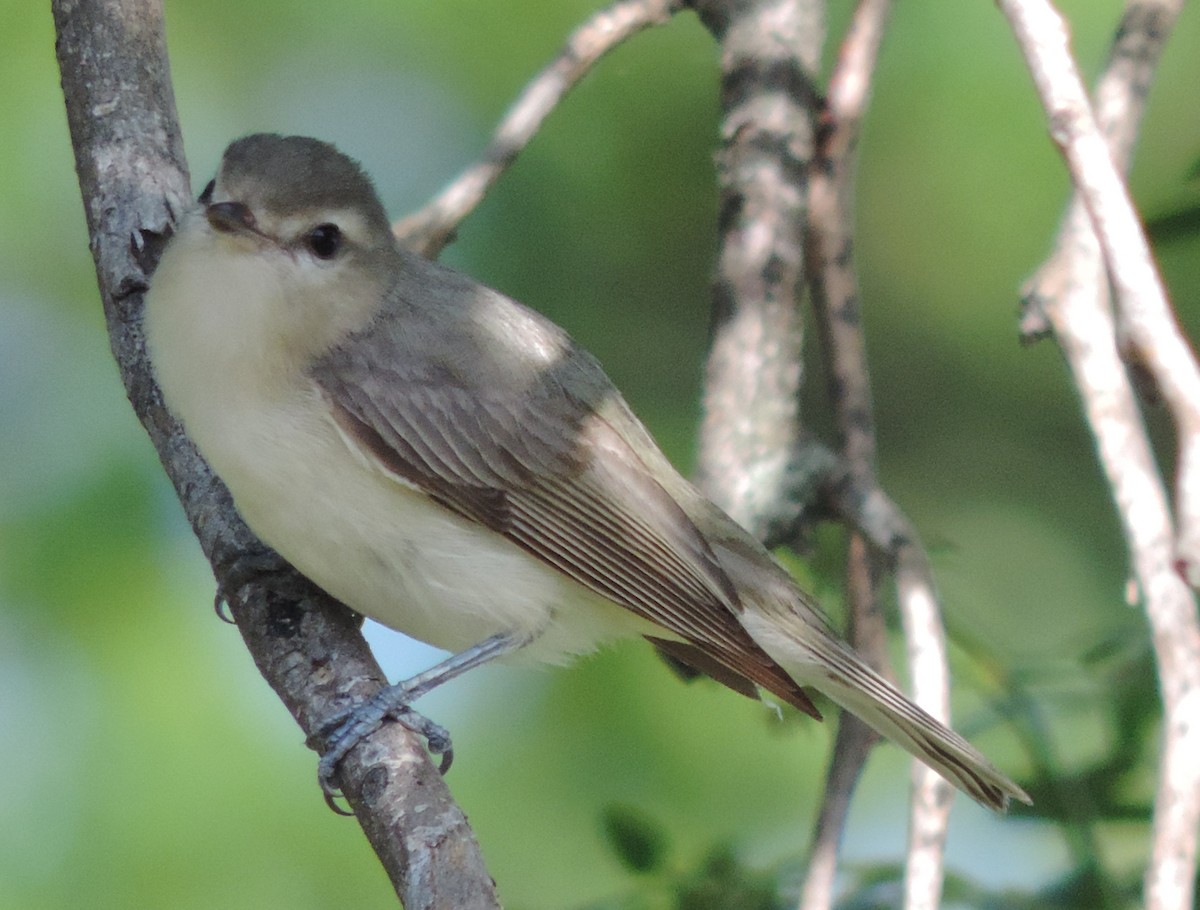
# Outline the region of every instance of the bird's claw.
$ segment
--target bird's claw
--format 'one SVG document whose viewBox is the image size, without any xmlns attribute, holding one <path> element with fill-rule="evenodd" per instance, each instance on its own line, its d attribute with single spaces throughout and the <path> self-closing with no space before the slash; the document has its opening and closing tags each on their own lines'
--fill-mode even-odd
<svg viewBox="0 0 1200 910">
<path fill-rule="evenodd" d="M 332 801 L 341 792 L 334 780 L 341 762 L 362 740 L 380 728 L 384 721 L 390 718 L 424 739 L 431 756 L 440 756 L 439 772 L 445 774 L 452 764 L 454 755 L 450 734 L 445 728 L 411 708 L 406 702 L 412 695 L 402 686 L 395 686 L 381 691 L 366 702 L 340 713 L 324 724 L 318 734 L 326 743 L 326 748 L 318 763 L 318 780 L 327 802 L 338 814 L 347 814 Z"/>
<path fill-rule="evenodd" d="M 247 584 L 268 579 L 274 583 L 291 569 L 273 550 L 262 549 L 238 552 L 222 564 L 217 574 L 217 587 L 214 599 L 214 609 L 220 619 L 231 624 L 235 623 L 228 606 Z"/>
</svg>

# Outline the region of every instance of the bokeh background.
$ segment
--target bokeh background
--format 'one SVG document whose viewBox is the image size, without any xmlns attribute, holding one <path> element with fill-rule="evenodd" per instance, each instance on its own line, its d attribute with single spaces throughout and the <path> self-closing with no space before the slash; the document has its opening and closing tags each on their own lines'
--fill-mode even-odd
<svg viewBox="0 0 1200 910">
<path fill-rule="evenodd" d="M 1000 906 L 1123 906 L 1143 867 L 1158 731 L 1145 621 L 1126 601 L 1126 566 L 1118 529 L 1066 371 L 1054 343 L 1017 344 L 1017 287 L 1045 255 L 1068 187 L 1013 41 L 993 3 L 898 3 L 861 146 L 858 249 L 877 399 L 882 477 L 930 544 L 952 636 L 957 724 L 1008 770 L 1056 777 L 1036 816 L 997 817 L 959 799 L 948 857 L 960 906 L 1000 894 Z M 315 757 L 252 666 L 235 631 L 212 614 L 213 581 L 122 389 L 108 351 L 58 85 L 49 4 L 5 0 L 0 60 L 0 737 L 0 909 L 394 907 L 395 897 L 355 825 L 328 812 L 315 785 Z M 679 684 L 642 643 L 629 643 L 560 670 L 484 669 L 432 696 L 422 706 L 454 732 L 458 756 L 450 784 L 467 811 L 510 908 L 665 907 L 688 876 L 742 877 L 746 897 L 712 906 L 760 906 L 753 881 L 795 886 L 834 727 L 784 717 L 709 684 Z M 687 14 L 620 47 L 564 103 L 443 258 L 556 318 L 596 353 L 679 466 L 692 463 L 715 234 L 716 50 L 695 17 Z M 229 139 L 264 129 L 331 139 L 366 165 L 394 215 L 415 209 L 477 154 L 506 105 L 594 6 L 588 1 L 168 1 L 170 52 L 194 187 L 204 185 Z M 1152 221 L 1197 207 L 1199 9 L 1186 8 L 1155 85 L 1131 185 Z M 903 852 L 908 760 L 889 747 L 873 754 L 845 838 L 845 889 L 861 906 L 888 905 L 887 873 Z M 1200 244 L 1194 231 L 1160 229 L 1156 252 L 1186 330 L 1200 328 Z M 1086 74 L 1097 72 L 1122 5 L 1116 0 L 1063 2 Z M 837 615 L 842 535 L 831 528 L 794 568 Z M 377 628 L 371 636 L 393 678 L 424 668 L 437 654 Z M 637 874 L 614 846 L 613 829 L 660 846 L 653 871 Z M 822 429 L 820 364 L 811 350 L 807 414 Z M 1150 410 L 1159 441 L 1170 441 L 1163 415 Z M 834 0 L 835 35 L 851 4 Z"/>
</svg>

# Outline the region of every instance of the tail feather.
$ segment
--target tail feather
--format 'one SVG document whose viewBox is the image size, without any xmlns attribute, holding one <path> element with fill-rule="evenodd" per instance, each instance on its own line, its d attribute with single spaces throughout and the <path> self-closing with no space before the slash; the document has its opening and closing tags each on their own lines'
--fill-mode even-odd
<svg viewBox="0 0 1200 910">
<path fill-rule="evenodd" d="M 862 662 L 847 646 L 809 625 L 794 631 L 786 616 L 766 616 L 749 609 L 740 618 L 754 639 L 802 685 L 811 685 L 881 734 L 915 756 L 981 804 L 1002 812 L 1011 798 L 1030 805 L 1032 801 L 1023 789 L 996 768 L 965 739 L 923 710 Z"/>
</svg>

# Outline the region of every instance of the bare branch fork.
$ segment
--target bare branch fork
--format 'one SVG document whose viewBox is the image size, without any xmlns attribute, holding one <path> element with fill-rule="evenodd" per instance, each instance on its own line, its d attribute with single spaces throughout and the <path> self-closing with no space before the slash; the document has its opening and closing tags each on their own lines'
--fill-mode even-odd
<svg viewBox="0 0 1200 910">
<path fill-rule="evenodd" d="M 814 503 L 821 486 L 832 491 L 824 498 L 849 525 L 869 536 L 851 535 L 846 584 L 854 646 L 881 669 L 886 665 L 885 629 L 877 601 L 884 563 L 896 565 L 916 698 L 940 718 L 948 715 L 948 682 L 943 631 L 928 565 L 913 529 L 879 489 L 874 477 L 875 445 L 869 379 L 853 264 L 851 207 L 857 135 L 890 5 L 886 0 L 861 0 L 843 42 L 826 100 L 820 98 L 814 84 L 824 36 L 823 2 L 756 2 L 736 4 L 696 1 L 692 5 L 722 46 L 724 140 L 718 160 L 721 244 L 714 290 L 714 338 L 708 364 L 698 474 L 702 488 L 734 517 L 764 538 L 774 538 Z M 874 736 L 853 718 L 842 716 L 799 906 L 809 910 L 832 907 L 837 850 L 852 792 Z M 931 909 L 939 904 L 942 880 L 942 852 L 950 802 L 947 784 L 924 768 L 917 773 L 906 879 L 906 907 Z M 798 400 L 801 377 L 801 297 L 808 288 L 830 369 L 829 390 L 840 437 L 839 468 L 829 454 L 801 439 Z"/>
<path fill-rule="evenodd" d="M 1179 465 L 1175 506 L 1178 525 L 1177 559 L 1188 580 L 1200 584 L 1200 368 L 1175 319 L 1135 209 L 1094 114 L 1069 49 L 1066 25 L 1048 1 L 1016 2 L 1001 0 L 1000 6 L 1011 21 L 1049 120 L 1051 136 L 1064 156 L 1080 199 L 1091 217 L 1092 226 L 1103 250 L 1118 309 L 1121 331 L 1133 354 L 1146 367 L 1171 411 L 1177 429 Z"/>
<path fill-rule="evenodd" d="M 1123 525 L 1131 564 L 1151 627 L 1164 707 L 1164 730 L 1150 860 L 1144 883 L 1147 910 L 1190 910 L 1193 904 L 1200 798 L 1200 634 L 1195 600 L 1180 574 L 1196 584 L 1197 513 L 1200 509 L 1197 422 L 1200 393 L 1196 363 L 1176 324 L 1119 170 L 1127 167 L 1154 68 L 1183 0 L 1134 0 L 1128 4 L 1108 66 L 1099 84 L 1095 114 L 1070 55 L 1065 25 L 1046 0 L 999 0 L 1030 68 L 1057 142 L 1077 190 L 1051 256 L 1027 286 L 1024 331 L 1037 334 L 1050 325 L 1071 367 Z M 1177 425 L 1179 454 L 1176 490 L 1176 527 L 1125 365 L 1120 338 L 1154 379 Z M 1116 301 L 1116 321 L 1109 306 L 1109 282 Z"/>
</svg>

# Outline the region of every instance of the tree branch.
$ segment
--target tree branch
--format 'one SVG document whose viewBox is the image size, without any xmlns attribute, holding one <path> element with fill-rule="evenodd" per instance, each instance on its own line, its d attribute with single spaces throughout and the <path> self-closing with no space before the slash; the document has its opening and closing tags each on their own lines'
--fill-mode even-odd
<svg viewBox="0 0 1200 910">
<path fill-rule="evenodd" d="M 868 363 L 860 307 L 860 295 L 853 264 L 853 194 L 857 141 L 881 42 L 891 8 L 890 0 L 860 0 L 833 73 L 827 103 L 827 124 L 813 169 L 809 246 L 814 306 L 822 331 L 830 372 L 830 396 L 847 468 L 857 487 L 875 490 L 875 436 Z M 884 556 L 894 560 L 899 605 L 904 626 L 910 682 L 915 701 L 940 720 L 949 723 L 949 680 L 944 627 L 929 562 L 915 530 L 895 505 L 887 501 L 893 528 L 887 542 L 900 545 L 886 550 L 861 548 L 863 575 L 878 577 Z M 909 910 L 934 910 L 940 905 L 943 877 L 943 856 L 953 794 L 947 781 L 923 763 L 914 761 L 905 886 L 905 907 Z M 854 643 L 861 649 L 869 644 L 876 663 L 886 664 L 886 631 L 877 604 L 863 613 L 878 626 L 868 640 Z"/>
<path fill-rule="evenodd" d="M 828 93 L 825 123 L 812 171 L 808 242 L 810 283 L 829 370 L 829 392 L 849 482 L 860 490 L 879 491 L 875 471 L 876 445 L 868 363 L 853 253 L 853 197 L 857 142 L 869 95 L 870 85 L 891 6 L 889 0 L 860 0 L 841 48 Z M 879 578 L 884 558 L 894 560 L 899 605 L 904 625 L 910 678 L 914 699 L 940 720 L 949 722 L 949 681 L 944 630 L 929 563 L 916 532 L 893 503 L 886 501 L 893 533 L 887 536 L 888 549 L 851 548 L 861 562 L 848 568 L 867 578 Z M 905 881 L 905 906 L 911 910 L 933 910 L 940 905 L 943 876 L 943 855 L 952 799 L 951 787 L 943 778 L 921 763 L 915 761 Z M 862 617 L 856 624 L 873 621 L 872 633 L 854 644 L 877 664 L 886 667 L 886 632 L 877 603 L 860 607 Z M 861 526 L 861 517 L 843 511 L 843 515 Z"/>
<path fill-rule="evenodd" d="M 1108 62 L 1097 84 L 1094 105 L 1098 125 L 1105 136 L 1115 165 L 1122 171 L 1128 170 L 1154 73 L 1162 50 L 1178 16 L 1183 0 L 1130 0 L 1117 30 Z M 1021 330 L 1025 340 L 1033 340 L 1050 331 L 1051 327 L 1038 304 L 1070 291 L 1071 287 L 1102 288 L 1108 282 L 1101 251 L 1086 208 L 1078 192 L 1074 191 L 1050 256 L 1023 288 Z"/>
<path fill-rule="evenodd" d="M 873 545 L 877 552 L 890 555 L 896 579 L 898 600 L 901 605 L 914 697 L 933 715 L 947 721 L 949 714 L 949 690 L 945 638 L 931 566 L 915 527 L 871 476 L 860 476 L 849 470 L 831 477 L 825 491 L 828 508 Z M 954 792 L 943 780 L 920 763 L 913 763 L 913 807 L 909 828 L 909 847 L 906 860 L 905 907 L 937 908 L 940 904 L 946 829 Z"/>
<path fill-rule="evenodd" d="M 809 180 L 810 194 L 805 255 L 814 314 L 825 356 L 828 390 L 844 471 L 873 485 L 876 446 L 869 373 L 853 257 L 853 195 L 857 140 L 890 7 L 890 0 L 860 0 L 840 47 L 838 59 L 831 76 Z M 825 910 L 833 905 L 837 856 L 854 789 L 878 736 L 855 717 L 845 714 L 840 719 L 820 814 L 814 832 L 800 910 Z M 879 600 L 886 555 L 852 529 L 847 552 L 846 593 L 852 644 L 877 671 L 890 676 L 886 627 Z"/>
<path fill-rule="evenodd" d="M 840 846 L 854 791 L 871 748 L 879 739 L 878 734 L 852 714 L 844 711 L 840 716 L 827 772 L 821 807 L 814 826 L 797 910 L 827 910 L 833 906 Z M 867 547 L 863 537 L 852 532 L 847 553 L 846 594 L 851 622 L 850 632 L 856 648 L 878 670 L 886 669 L 873 658 L 885 651 L 886 625 L 879 609 L 880 565 L 877 552 Z"/>
<path fill-rule="evenodd" d="M 793 493 L 807 474 L 824 472 L 824 462 L 814 469 L 801 446 L 798 401 L 802 372 L 802 324 L 797 302 L 803 283 L 802 231 L 807 207 L 807 172 L 812 153 L 819 100 L 815 82 L 824 35 L 824 3 L 813 0 L 730 2 L 723 0 L 695 0 L 691 4 L 721 46 L 722 140 L 717 156 L 719 250 L 712 305 L 713 333 L 704 386 L 704 414 L 698 445 L 697 483 L 712 500 L 760 539 L 772 538 L 784 526 L 791 527 L 798 506 Z"/>
<path fill-rule="evenodd" d="M 1010 20 L 1049 119 L 1051 137 L 1062 152 L 1078 194 L 1088 212 L 1101 247 L 1117 303 L 1122 339 L 1153 379 L 1172 414 L 1177 429 L 1176 540 L 1178 566 L 1193 585 L 1200 585 L 1200 368 L 1176 321 L 1131 199 L 1094 116 L 1082 81 L 1071 56 L 1066 25 L 1048 0 L 999 0 L 999 5 Z"/>
<path fill-rule="evenodd" d="M 1142 259 L 1145 246 L 1139 230 L 1132 251 L 1113 249 L 1129 232 L 1129 202 L 1112 159 L 1127 166 L 1156 59 L 1179 11 L 1178 2 L 1131 2 L 1126 9 L 1109 64 L 1098 89 L 1098 107 L 1113 155 L 1094 152 L 1099 133 L 1069 58 L 1062 24 L 1045 4 L 1001 3 L 1011 18 L 1054 124 L 1054 111 L 1071 112 L 1057 132 L 1091 221 L 1086 224 L 1076 201 L 1061 229 L 1054 253 L 1027 287 L 1024 330 L 1036 330 L 1042 317 L 1051 325 L 1071 368 L 1123 526 L 1131 563 L 1150 623 L 1164 706 L 1164 739 L 1154 818 L 1153 846 L 1145 881 L 1145 906 L 1150 910 L 1185 910 L 1192 907 L 1200 804 L 1200 649 L 1195 599 L 1175 571 L 1177 555 L 1167 493 L 1158 471 L 1131 383 L 1121 358 L 1118 331 L 1109 307 L 1104 262 L 1115 286 L 1125 331 L 1143 359 L 1147 345 L 1157 349 L 1151 369 L 1174 413 L 1182 437 L 1191 433 L 1190 413 L 1198 405 L 1190 386 L 1194 365 L 1173 321 L 1151 265 L 1126 265 L 1126 254 Z M 1178 541 L 1190 574 L 1195 575 L 1190 526 L 1197 508 L 1197 495 L 1185 478 L 1194 478 L 1186 446 L 1195 444 L 1181 438 L 1177 509 L 1183 529 Z M 1181 374 L 1163 387 L 1160 373 L 1170 362 Z M 1131 281 L 1150 281 L 1150 287 L 1129 288 Z"/>
<path fill-rule="evenodd" d="M 605 54 L 633 35 L 649 27 L 667 22 L 683 5 L 683 0 L 621 0 L 595 14 L 571 35 L 559 55 L 528 84 L 496 129 L 491 142 L 479 161 L 469 167 L 422 209 L 398 221 L 393 227 L 397 237 L 408 246 L 427 258 L 436 258 L 453 237 L 462 221 L 476 208 L 502 174 L 509 168 L 535 135 L 548 115 Z"/>
<path fill-rule="evenodd" d="M 226 489 L 206 466 L 163 405 L 147 360 L 141 328 L 142 298 L 177 215 L 191 205 L 187 172 L 170 80 L 160 0 L 53 0 L 59 65 L 78 174 L 110 340 L 129 398 L 155 447 L 223 590 L 240 558 L 265 550 L 236 515 Z M 373 736 L 342 765 L 342 784 L 359 820 L 407 909 L 498 908 L 494 886 L 484 867 L 474 837 L 419 741 L 392 723 Z M 333 714 L 377 690 L 384 678 L 358 630 L 358 620 L 279 561 L 271 587 L 255 584 L 230 593 L 232 613 L 260 670 L 310 738 Z"/>
<path fill-rule="evenodd" d="M 816 483 L 827 480 L 831 458 L 801 439 L 797 401 L 801 380 L 801 323 L 797 301 L 807 273 L 830 370 L 830 393 L 840 439 L 842 469 L 837 473 L 847 491 L 878 490 L 874 475 L 875 446 L 869 378 L 853 268 L 851 217 L 854 155 L 858 130 L 890 4 L 881 0 L 862 0 L 847 34 L 824 107 L 814 88 L 814 64 L 820 49 L 801 44 L 800 29 L 810 42 L 823 35 L 822 4 L 694 3 L 702 19 L 722 44 L 725 112 L 718 176 L 721 192 L 721 249 L 714 293 L 714 337 L 708 365 L 698 476 L 704 490 L 739 521 L 766 539 L 795 524 Z M 883 563 L 896 560 L 917 697 L 943 719 L 949 711 L 944 639 L 927 563 L 915 534 L 904 522 L 904 534 L 867 548 L 856 534 L 850 542 L 846 586 L 853 644 L 878 668 L 886 665 L 885 629 L 877 603 Z M 844 715 L 840 723 L 800 905 L 807 910 L 831 907 L 838 844 L 852 793 L 873 735 L 854 719 Z M 935 907 L 940 899 L 942 849 L 950 802 L 948 787 L 936 774 L 919 771 L 909 857 L 908 906 Z M 864 525 L 860 511 L 842 503 L 852 527 Z M 820 133 L 813 135 L 818 112 L 823 115 Z"/>
</svg>

